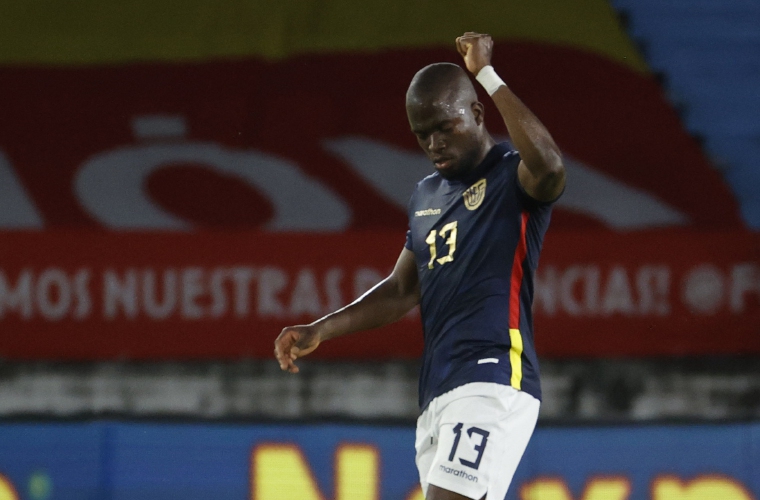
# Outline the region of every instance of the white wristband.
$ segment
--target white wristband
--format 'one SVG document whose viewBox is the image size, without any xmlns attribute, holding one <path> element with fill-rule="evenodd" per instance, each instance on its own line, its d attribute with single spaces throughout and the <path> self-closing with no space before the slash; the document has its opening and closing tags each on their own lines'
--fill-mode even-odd
<svg viewBox="0 0 760 500">
<path fill-rule="evenodd" d="M 481 84 L 490 96 L 491 96 L 497 91 L 499 87 L 506 85 L 504 81 L 500 78 L 491 65 L 487 65 L 480 70 L 476 76 L 476 80 Z"/>
</svg>

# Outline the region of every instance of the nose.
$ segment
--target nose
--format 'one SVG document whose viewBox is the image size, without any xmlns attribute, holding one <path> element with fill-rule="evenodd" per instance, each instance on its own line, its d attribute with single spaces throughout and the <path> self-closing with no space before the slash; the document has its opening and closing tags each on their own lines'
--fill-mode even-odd
<svg viewBox="0 0 760 500">
<path fill-rule="evenodd" d="M 442 134 L 435 132 L 430 135 L 427 142 L 427 149 L 431 152 L 440 151 L 444 149 L 446 145 Z"/>
</svg>

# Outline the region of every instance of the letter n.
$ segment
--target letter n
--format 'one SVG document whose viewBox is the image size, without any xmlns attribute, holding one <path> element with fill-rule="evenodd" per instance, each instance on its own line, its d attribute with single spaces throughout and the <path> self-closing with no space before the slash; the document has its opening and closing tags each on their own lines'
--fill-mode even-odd
<svg viewBox="0 0 760 500">
<path fill-rule="evenodd" d="M 624 477 L 594 477 L 588 481 L 580 500 L 628 500 L 631 489 L 629 480 Z M 557 478 L 539 478 L 522 486 L 520 493 L 520 500 L 573 500 L 573 496 L 564 480 Z"/>
<path fill-rule="evenodd" d="M 326 496 L 321 492 L 314 476 L 300 448 L 291 444 L 261 444 L 254 449 L 252 459 L 251 484 L 251 500 L 325 500 Z M 376 449 L 367 445 L 352 445 L 344 444 L 338 448 L 335 458 L 335 500 L 379 500 L 379 455 Z"/>
<path fill-rule="evenodd" d="M 715 475 L 707 475 L 698 477 L 691 481 L 681 481 L 678 477 L 664 476 L 658 478 L 653 482 L 652 491 L 652 500 L 700 500 L 704 499 L 727 500 L 753 500 L 753 497 L 742 484 L 732 478 Z"/>
<path fill-rule="evenodd" d="M 0 474 L 0 500 L 19 500 L 19 496 L 10 480 L 5 477 L 4 475 Z"/>
</svg>

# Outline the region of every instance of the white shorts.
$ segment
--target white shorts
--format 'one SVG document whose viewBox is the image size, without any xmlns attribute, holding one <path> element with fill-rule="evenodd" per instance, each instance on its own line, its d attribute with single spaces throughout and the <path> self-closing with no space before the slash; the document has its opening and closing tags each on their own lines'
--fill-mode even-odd
<svg viewBox="0 0 760 500">
<path fill-rule="evenodd" d="M 504 500 L 511 481 L 536 425 L 540 404 L 537 399 L 526 393 L 502 384 L 477 382 L 461 386 L 434 399 L 418 419 L 416 434 L 416 461 L 423 493 L 427 496 L 428 485 L 432 484 L 474 500 Z"/>
</svg>

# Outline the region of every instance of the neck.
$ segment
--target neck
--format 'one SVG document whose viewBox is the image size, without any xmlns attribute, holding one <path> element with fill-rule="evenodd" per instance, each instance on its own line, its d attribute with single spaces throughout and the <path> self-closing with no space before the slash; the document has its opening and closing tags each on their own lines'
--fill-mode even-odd
<svg viewBox="0 0 760 500">
<path fill-rule="evenodd" d="M 484 139 L 481 144 L 480 150 L 473 164 L 470 169 L 471 171 L 481 164 L 489 152 L 496 144 L 495 140 L 492 138 L 488 132 L 484 132 Z"/>
<path fill-rule="evenodd" d="M 490 135 L 486 133 L 484 139 L 481 143 L 477 153 L 471 157 L 472 159 L 467 166 L 467 168 L 459 172 L 455 175 L 451 177 L 445 177 L 451 181 L 460 181 L 467 178 L 483 161 L 492 148 L 497 144 Z"/>
</svg>

